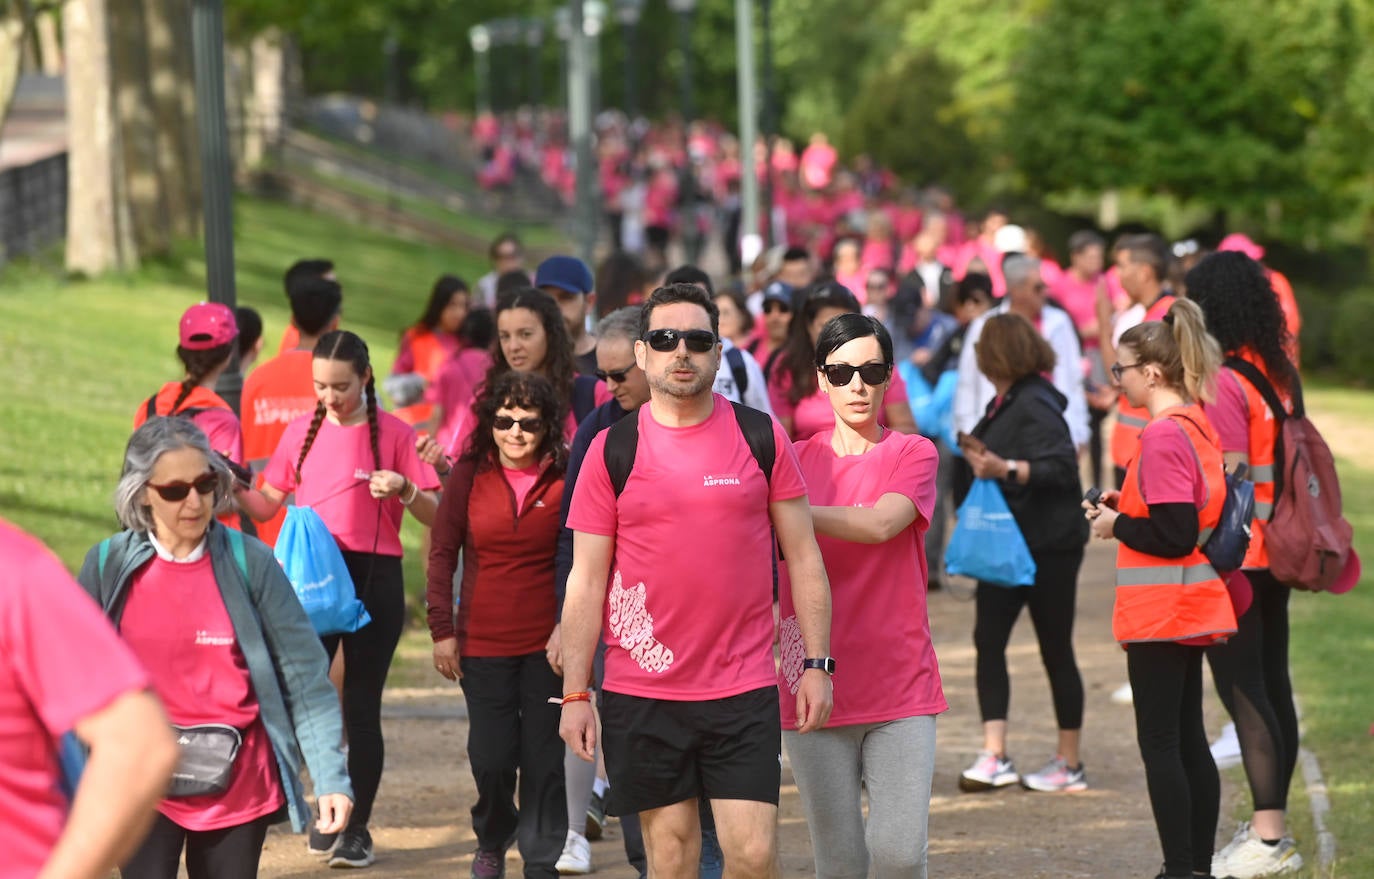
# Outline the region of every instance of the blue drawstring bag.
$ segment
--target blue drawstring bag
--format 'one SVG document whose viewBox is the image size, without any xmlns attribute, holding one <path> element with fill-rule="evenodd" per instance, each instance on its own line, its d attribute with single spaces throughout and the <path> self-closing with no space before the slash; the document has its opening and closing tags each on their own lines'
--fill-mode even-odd
<svg viewBox="0 0 1374 879">
<path fill-rule="evenodd" d="M 1026 586 L 1034 583 L 1036 564 L 997 483 L 989 479 L 976 479 L 957 513 L 957 522 L 947 546 L 945 560 L 948 573 L 961 575 L 1002 586 Z"/>
<path fill-rule="evenodd" d="M 318 514 L 309 506 L 290 506 L 276 542 L 274 553 L 318 634 L 325 635 L 355 632 L 372 620 L 362 603 L 357 599 L 353 581 L 337 544 Z"/>
</svg>

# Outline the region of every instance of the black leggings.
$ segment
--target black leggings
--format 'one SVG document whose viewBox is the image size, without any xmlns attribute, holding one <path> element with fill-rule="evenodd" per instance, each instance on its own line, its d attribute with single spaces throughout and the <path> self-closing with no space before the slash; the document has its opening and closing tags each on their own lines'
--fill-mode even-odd
<svg viewBox="0 0 1374 879">
<path fill-rule="evenodd" d="M 1010 689 L 1006 658 L 1006 648 L 1014 625 L 1023 606 L 1028 605 L 1043 663 L 1048 674 L 1058 726 L 1062 730 L 1081 729 L 1084 701 L 1083 683 L 1076 663 L 1072 640 L 1076 598 L 1076 583 L 1083 556 L 1082 547 L 1064 551 L 1040 551 L 1032 554 L 1037 566 L 1034 585 L 1027 587 L 1006 587 L 980 581 L 977 585 L 974 639 L 977 654 L 976 681 L 982 721 L 1006 720 L 1008 713 Z"/>
<path fill-rule="evenodd" d="M 1238 622 L 1238 631 L 1229 641 L 1206 649 L 1218 693 L 1235 725 L 1255 811 L 1286 809 L 1289 788 L 1298 757 L 1298 722 L 1288 667 L 1289 645 L 1288 603 L 1290 591 L 1265 570 L 1246 570 L 1255 594 L 1251 606 Z"/>
<path fill-rule="evenodd" d="M 1164 873 L 1171 877 L 1210 872 L 1220 801 L 1220 784 L 1203 725 L 1201 664 L 1204 648 L 1187 646 L 1172 642 L 1132 644 L 1127 648 L 1127 664 L 1135 711 L 1138 743 L 1146 773 L 1148 790 L 1165 861 Z"/>
<path fill-rule="evenodd" d="M 403 627 L 405 608 L 401 559 L 396 557 L 344 551 L 343 556 L 355 584 L 355 591 L 371 616 L 371 621 L 355 633 L 325 636 L 321 639 L 327 653 L 331 658 L 342 641 L 344 662 L 343 709 L 348 746 L 348 768 L 355 796 L 355 805 L 349 823 L 351 829 L 367 828 L 383 771 L 384 749 L 381 726 L 381 701 L 388 670 Z"/>
<path fill-rule="evenodd" d="M 188 879 L 255 879 L 264 842 L 272 816 L 265 816 L 245 824 L 213 831 L 189 831 L 159 813 L 143 843 L 120 871 L 122 879 L 175 879 L 184 847 Z"/>
</svg>

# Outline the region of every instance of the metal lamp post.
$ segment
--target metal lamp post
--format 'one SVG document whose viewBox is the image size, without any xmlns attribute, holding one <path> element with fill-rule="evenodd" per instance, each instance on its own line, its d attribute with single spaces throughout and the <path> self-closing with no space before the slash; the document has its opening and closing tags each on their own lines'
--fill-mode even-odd
<svg viewBox="0 0 1374 879">
<path fill-rule="evenodd" d="M 601 91 L 600 34 L 602 33 L 607 15 L 607 6 L 603 0 L 585 0 L 583 8 L 583 25 L 584 33 L 588 39 L 588 70 L 590 81 L 591 118 L 595 119 L 602 106 Z"/>
<path fill-rule="evenodd" d="M 558 104 L 566 106 L 571 102 L 571 93 L 569 87 L 571 73 L 570 68 L 570 43 L 572 36 L 571 9 L 567 6 L 559 6 L 554 13 L 554 34 L 559 43 L 560 62 L 559 67 L 559 95 Z"/>
<path fill-rule="evenodd" d="M 491 110 L 489 53 L 492 44 L 491 33 L 485 25 L 479 24 L 469 29 L 469 39 L 474 52 L 477 86 L 477 109 L 479 113 Z"/>
<path fill-rule="evenodd" d="M 691 17 L 696 5 L 696 0 L 668 0 L 668 5 L 678 16 L 682 58 L 681 76 L 682 100 L 681 110 L 684 122 L 691 122 L 694 116 L 691 54 Z"/>
<path fill-rule="evenodd" d="M 541 50 L 544 38 L 544 24 L 540 19 L 531 18 L 524 21 L 524 40 L 529 53 L 529 68 L 528 99 L 531 106 L 537 107 L 542 99 L 542 88 L 543 76 L 540 62 Z"/>
<path fill-rule="evenodd" d="M 616 19 L 623 29 L 624 37 L 624 62 L 625 108 L 627 116 L 633 121 L 639 114 L 636 74 L 637 27 L 641 17 L 644 0 L 617 0 L 615 8 Z"/>
</svg>

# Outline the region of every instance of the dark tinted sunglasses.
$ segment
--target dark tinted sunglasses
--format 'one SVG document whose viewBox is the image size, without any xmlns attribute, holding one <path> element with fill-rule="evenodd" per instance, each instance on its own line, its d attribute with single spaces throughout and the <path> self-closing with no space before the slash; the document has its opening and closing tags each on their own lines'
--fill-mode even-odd
<svg viewBox="0 0 1374 879">
<path fill-rule="evenodd" d="M 518 423 L 522 431 L 529 433 L 536 433 L 543 429 L 544 423 L 543 419 L 539 417 L 532 417 L 520 419 L 516 419 L 509 416 L 496 416 L 493 421 L 493 426 L 496 430 L 507 431 Z"/>
<path fill-rule="evenodd" d="M 892 371 L 892 366 L 888 364 L 871 362 L 858 366 L 847 364 L 827 364 L 820 367 L 830 385 L 834 387 L 844 387 L 850 384 L 855 373 L 858 373 L 863 383 L 869 386 L 878 386 L 886 382 Z"/>
<path fill-rule="evenodd" d="M 185 500 L 193 488 L 200 496 L 207 496 L 213 494 L 218 485 L 218 477 L 213 473 L 206 473 L 191 483 L 183 482 L 175 482 L 162 485 L 148 483 L 148 487 L 152 488 L 164 501 L 173 502 L 180 502 Z"/>
<path fill-rule="evenodd" d="M 769 300 L 764 302 L 763 309 L 764 313 L 775 313 L 773 312 L 789 313 L 791 310 L 787 304 L 778 300 Z"/>
<path fill-rule="evenodd" d="M 597 369 L 594 374 L 599 380 L 604 381 L 610 380 L 618 384 L 626 381 L 628 374 L 635 368 L 635 364 L 619 370 L 612 371 L 608 371 Z"/>
<path fill-rule="evenodd" d="M 688 351 L 695 353 L 706 353 L 718 342 L 714 333 L 704 330 L 691 330 L 659 329 L 650 331 L 645 335 L 644 340 L 653 350 L 664 353 L 676 351 L 680 340 L 685 342 Z"/>
</svg>

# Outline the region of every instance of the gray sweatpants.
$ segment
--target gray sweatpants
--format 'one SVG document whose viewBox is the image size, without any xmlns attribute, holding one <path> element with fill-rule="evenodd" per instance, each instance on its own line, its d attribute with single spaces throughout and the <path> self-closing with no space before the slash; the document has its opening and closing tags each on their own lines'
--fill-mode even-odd
<svg viewBox="0 0 1374 879">
<path fill-rule="evenodd" d="M 920 716 L 880 723 L 834 727 L 804 734 L 784 730 L 783 739 L 807 817 L 818 879 L 866 879 L 871 861 L 875 879 L 925 879 L 927 872 L 928 822 L 936 743 L 936 717 Z M 867 788 L 870 810 L 866 828 L 862 807 L 862 790 Z"/>
</svg>

